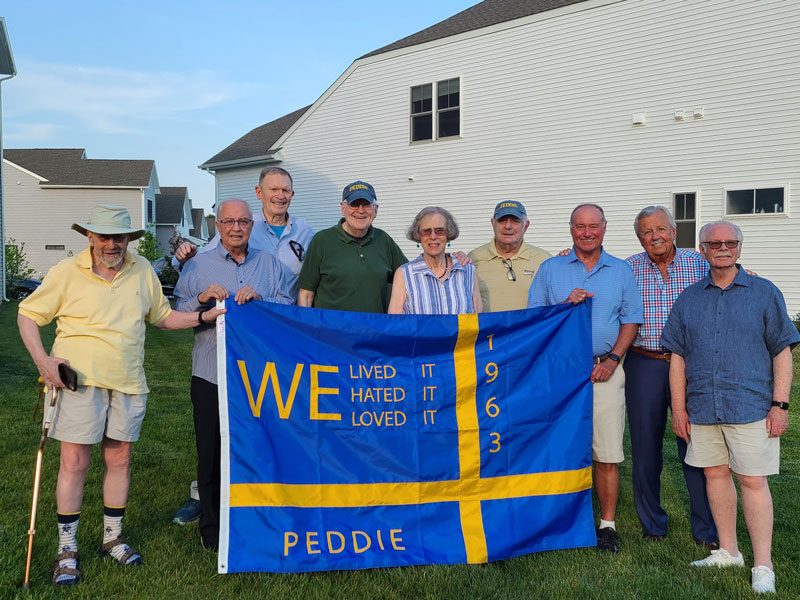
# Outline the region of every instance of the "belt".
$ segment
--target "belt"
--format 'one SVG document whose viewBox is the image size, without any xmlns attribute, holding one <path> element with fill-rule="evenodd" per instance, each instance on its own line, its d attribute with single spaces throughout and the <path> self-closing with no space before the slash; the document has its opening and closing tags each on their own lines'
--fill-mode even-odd
<svg viewBox="0 0 800 600">
<path fill-rule="evenodd" d="M 631 346 L 631 350 L 636 353 L 650 358 L 661 360 L 668 362 L 670 362 L 671 358 L 671 352 L 656 352 L 648 351 L 638 347 Z"/>
<path fill-rule="evenodd" d="M 598 364 L 604 360 L 609 357 L 610 352 L 593 358 L 593 360 L 594 364 Z"/>
</svg>

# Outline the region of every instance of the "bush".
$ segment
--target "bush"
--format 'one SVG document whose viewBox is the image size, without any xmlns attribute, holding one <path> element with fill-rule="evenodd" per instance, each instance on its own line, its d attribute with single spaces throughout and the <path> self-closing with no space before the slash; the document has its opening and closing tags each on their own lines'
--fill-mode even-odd
<svg viewBox="0 0 800 600">
<path fill-rule="evenodd" d="M 137 253 L 152 262 L 164 256 L 164 254 L 160 246 L 154 233 L 150 230 L 146 230 L 142 237 L 139 239 L 139 243 L 137 249 Z"/>
<path fill-rule="evenodd" d="M 800 312 L 799 312 L 794 316 L 793 321 L 796 328 L 797 328 L 798 332 L 800 332 Z"/>
<path fill-rule="evenodd" d="M 5 245 L 5 274 L 6 282 L 9 283 L 12 279 L 16 277 L 25 279 L 34 273 L 34 269 L 30 268 L 24 249 L 26 243 L 22 242 L 18 244 L 14 238 L 7 238 Z"/>
</svg>

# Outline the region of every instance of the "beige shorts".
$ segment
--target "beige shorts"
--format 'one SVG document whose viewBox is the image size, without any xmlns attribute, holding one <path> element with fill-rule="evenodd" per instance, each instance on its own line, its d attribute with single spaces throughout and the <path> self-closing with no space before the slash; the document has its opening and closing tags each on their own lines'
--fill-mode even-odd
<svg viewBox="0 0 800 600">
<path fill-rule="evenodd" d="M 756 422 L 741 424 L 715 424 L 709 425 L 691 424 L 691 433 L 686 456 L 686 463 L 699 468 L 726 465 L 735 473 L 746 476 L 763 476 L 779 474 L 780 437 L 768 437 L 766 426 L 766 418 Z"/>
<path fill-rule="evenodd" d="M 53 421 L 49 435 L 57 440 L 80 444 L 93 444 L 101 442 L 104 437 L 120 441 L 133 442 L 138 439 L 145 412 L 147 394 L 137 395 L 126 394 L 113 390 L 91 386 L 79 386 L 76 392 L 63 389 L 53 417 Z"/>
<path fill-rule="evenodd" d="M 616 368 L 609 381 L 593 383 L 593 422 L 592 457 L 594 461 L 606 463 L 620 463 L 624 461 L 623 441 L 625 418 L 625 380 L 624 369 L 620 363 Z"/>
</svg>

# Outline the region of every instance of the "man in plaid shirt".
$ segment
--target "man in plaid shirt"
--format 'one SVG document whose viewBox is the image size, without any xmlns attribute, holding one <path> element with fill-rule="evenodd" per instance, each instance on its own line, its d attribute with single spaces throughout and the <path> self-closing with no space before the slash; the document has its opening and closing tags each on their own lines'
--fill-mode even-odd
<svg viewBox="0 0 800 600">
<path fill-rule="evenodd" d="M 662 450 L 668 408 L 670 404 L 669 369 L 671 354 L 660 346 L 661 333 L 674 302 L 685 288 L 705 277 L 708 272 L 708 264 L 698 252 L 679 249 L 675 246 L 676 223 L 669 210 L 662 206 L 650 206 L 643 209 L 634 220 L 634 229 L 645 252 L 627 258 L 640 290 L 644 307 L 644 323 L 640 328 L 624 364 L 626 379 L 625 392 L 632 450 L 634 503 L 647 540 L 662 540 L 667 532 L 668 515 L 660 503 L 660 480 L 663 459 Z M 678 455 L 682 463 L 690 500 L 692 534 L 695 543 L 711 549 L 718 549 L 717 534 L 707 497 L 704 470 L 685 464 L 687 442 L 676 437 Z"/>
</svg>

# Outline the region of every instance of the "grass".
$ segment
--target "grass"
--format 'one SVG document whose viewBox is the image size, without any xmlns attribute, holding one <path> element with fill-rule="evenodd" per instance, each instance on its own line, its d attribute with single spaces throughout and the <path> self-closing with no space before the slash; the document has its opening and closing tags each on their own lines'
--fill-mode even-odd
<svg viewBox="0 0 800 600">
<path fill-rule="evenodd" d="M 46 448 L 32 572 L 32 591 L 22 592 L 34 463 L 41 428 L 31 420 L 36 393 L 36 370 L 19 338 L 16 327 L 16 303 L 0 305 L 0 418 L 2 469 L 0 480 L 0 598 L 340 598 L 424 599 L 429 598 L 572 598 L 725 599 L 752 598 L 748 569 L 695 570 L 688 563 L 707 554 L 690 541 L 687 496 L 671 435 L 666 436 L 662 499 L 671 519 L 669 535 L 662 543 L 644 542 L 632 502 L 629 460 L 622 465 L 622 487 L 616 523 L 623 543 L 619 555 L 604 556 L 591 549 L 540 553 L 480 566 L 433 566 L 303 574 L 216 574 L 216 556 L 200 547 L 196 524 L 181 527 L 170 523 L 173 514 L 185 501 L 195 465 L 189 386 L 192 337 L 191 332 L 165 332 L 148 328 L 146 369 L 151 392 L 142 434 L 134 449 L 131 492 L 124 529 L 130 541 L 143 552 L 145 566 L 126 570 L 92 552 L 100 542 L 102 502 L 100 488 L 103 468 L 95 451 L 85 490 L 79 538 L 85 582 L 72 589 L 58 589 L 50 584 L 56 541 L 54 485 L 58 467 L 58 444 L 50 441 Z M 783 438 L 781 474 L 769 479 L 776 509 L 773 554 L 778 580 L 778 598 L 800 598 L 800 493 L 800 427 L 796 408 L 790 415 L 790 428 Z M 800 357 L 796 351 L 792 405 L 800 408 Z M 746 563 L 752 561 L 749 540 L 740 511 L 739 536 Z M 46 348 L 52 342 L 54 327 L 43 329 Z"/>
</svg>

